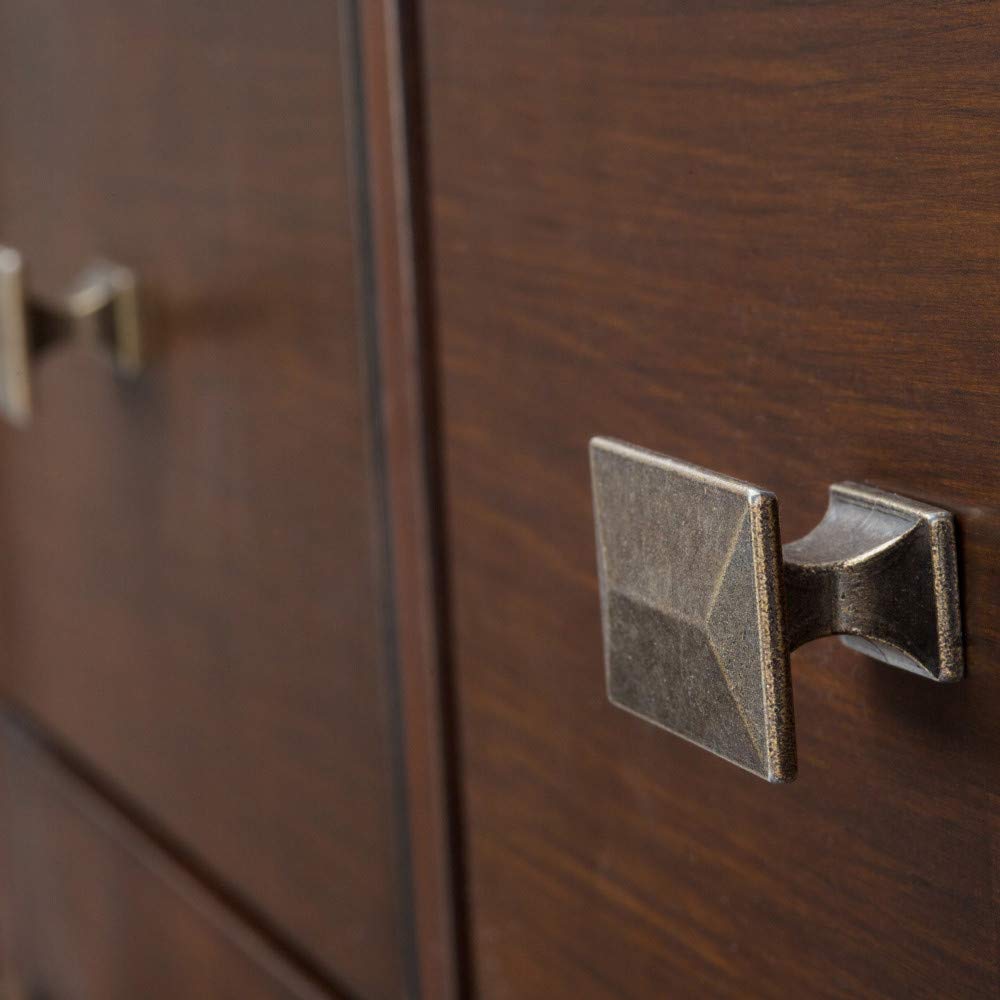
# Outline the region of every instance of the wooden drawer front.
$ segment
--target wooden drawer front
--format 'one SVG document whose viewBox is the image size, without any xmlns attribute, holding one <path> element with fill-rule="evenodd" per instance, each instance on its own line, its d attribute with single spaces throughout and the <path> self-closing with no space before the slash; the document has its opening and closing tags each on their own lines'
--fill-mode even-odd
<svg viewBox="0 0 1000 1000">
<path fill-rule="evenodd" d="M 18 989 L 14 996 L 55 1000 L 198 1000 L 318 1000 L 327 995 L 309 984 L 93 793 L 18 730 L 4 725 L 3 766 L 8 781 L 4 789 L 4 902 L 10 916 L 8 980 Z"/>
<path fill-rule="evenodd" d="M 82 350 L 64 348 L 38 365 L 36 419 L 24 432 L 0 427 L 0 626 L 5 690 L 315 960 L 330 978 L 369 998 L 399 996 L 408 978 L 409 928 L 397 830 L 387 652 L 383 644 L 381 546 L 365 356 L 368 314 L 357 238 L 352 32 L 342 21 L 352 6 L 329 1 L 160 0 L 2 0 L 0 15 L 0 238 L 24 252 L 36 290 L 55 296 L 90 257 L 100 253 L 136 270 L 155 353 L 148 370 L 135 384 L 120 383 Z"/>
<path fill-rule="evenodd" d="M 992 996 L 997 982 L 995 866 L 1000 834 L 1000 574 L 1000 497 L 997 297 L 1000 290 L 1000 90 L 995 69 L 1000 27 L 992 5 L 715 2 L 426 0 L 423 23 L 450 566 L 475 974 L 482 997 Z M 765 486 L 781 497 L 783 537 L 797 538 L 820 521 L 830 482 L 862 481 L 955 511 L 962 535 L 968 678 L 951 688 L 891 670 L 825 639 L 792 657 L 800 766 L 798 783 L 777 789 L 609 705 L 605 691 L 587 443 L 595 433 L 619 438 Z"/>
</svg>

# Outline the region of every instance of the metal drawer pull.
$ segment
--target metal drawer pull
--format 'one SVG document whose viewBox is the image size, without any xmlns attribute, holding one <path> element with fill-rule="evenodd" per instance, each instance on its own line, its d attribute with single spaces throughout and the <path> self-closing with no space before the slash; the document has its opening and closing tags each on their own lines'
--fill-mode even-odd
<svg viewBox="0 0 1000 1000">
<path fill-rule="evenodd" d="M 56 344 L 82 339 L 94 342 L 109 355 L 117 372 L 127 378 L 138 374 L 142 366 L 142 342 L 138 311 L 135 276 L 129 269 L 107 261 L 97 261 L 86 269 L 63 300 L 52 302 L 27 297 L 25 290 L 25 269 L 21 255 L 14 249 L 0 246 L 0 413 L 13 424 L 23 426 L 30 420 L 32 409 L 31 363 Z"/>
<path fill-rule="evenodd" d="M 789 651 L 820 636 L 843 634 L 845 644 L 891 665 L 939 682 L 960 680 L 964 672 L 954 522 L 950 513 L 866 486 L 842 482 L 831 486 L 827 514 L 810 534 L 781 548 L 776 496 L 751 485 L 615 440 L 595 438 L 590 446 L 608 696 L 613 703 L 773 782 L 791 781 L 796 775 L 796 748 L 789 663 Z"/>
</svg>

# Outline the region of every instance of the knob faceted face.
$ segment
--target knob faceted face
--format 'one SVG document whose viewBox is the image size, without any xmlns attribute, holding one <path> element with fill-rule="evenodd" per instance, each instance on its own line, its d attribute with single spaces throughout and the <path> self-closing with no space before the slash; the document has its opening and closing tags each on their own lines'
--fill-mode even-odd
<svg viewBox="0 0 1000 1000">
<path fill-rule="evenodd" d="M 789 781 L 795 776 L 796 764 L 788 654 L 782 617 L 780 544 L 775 496 L 755 487 L 618 441 L 595 437 L 590 447 L 608 694 L 612 702 L 770 781 Z"/>
</svg>

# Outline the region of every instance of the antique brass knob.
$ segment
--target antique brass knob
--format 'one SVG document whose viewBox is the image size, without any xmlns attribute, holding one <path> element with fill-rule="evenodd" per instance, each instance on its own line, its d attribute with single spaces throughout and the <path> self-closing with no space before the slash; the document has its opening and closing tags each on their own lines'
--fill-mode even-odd
<svg viewBox="0 0 1000 1000">
<path fill-rule="evenodd" d="M 57 344 L 79 339 L 91 341 L 110 357 L 117 372 L 126 377 L 136 375 L 142 368 L 142 343 L 137 304 L 135 277 L 129 269 L 107 261 L 97 261 L 85 270 L 62 300 L 52 302 L 29 296 L 26 291 L 23 259 L 15 249 L 0 246 L 0 413 L 13 424 L 23 426 L 30 420 L 32 409 L 31 365 L 41 355 Z"/>
<path fill-rule="evenodd" d="M 939 682 L 960 680 L 964 672 L 954 522 L 950 513 L 866 486 L 842 482 L 831 486 L 827 514 L 810 534 L 781 548 L 776 496 L 751 485 L 622 442 L 596 437 L 590 446 L 608 696 L 613 703 L 775 783 L 793 780 L 797 767 L 789 656 L 792 649 L 821 636 L 840 634 L 848 645 L 888 664 Z"/>
</svg>

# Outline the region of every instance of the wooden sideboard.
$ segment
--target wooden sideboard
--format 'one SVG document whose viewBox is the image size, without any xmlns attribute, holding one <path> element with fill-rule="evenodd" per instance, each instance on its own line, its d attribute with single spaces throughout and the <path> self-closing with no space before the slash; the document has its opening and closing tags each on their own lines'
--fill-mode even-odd
<svg viewBox="0 0 1000 1000">
<path fill-rule="evenodd" d="M 96 255 L 125 263 L 138 275 L 150 359 L 139 379 L 119 380 L 81 345 L 50 352 L 33 371 L 37 411 L 27 428 L 0 426 L 0 667 L 4 712 L 1 894 L 5 969 L 13 996 L 67 998 L 344 996 L 357 998 L 994 997 L 999 984 L 1000 727 L 998 364 L 1000 87 L 994 73 L 1000 25 L 991 5 L 521 0 L 246 1 L 0 0 L 0 241 L 23 253 L 33 293 L 54 299 Z M 945 508 L 957 517 L 967 676 L 938 686 L 823 639 L 793 655 L 799 780 L 774 787 L 612 706 L 606 697 L 587 443 L 594 434 L 620 438 L 773 489 L 788 540 L 819 522 L 830 483 L 851 479 Z"/>
</svg>

